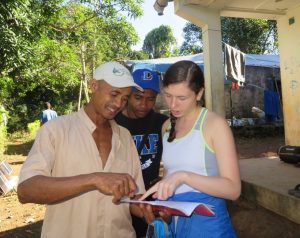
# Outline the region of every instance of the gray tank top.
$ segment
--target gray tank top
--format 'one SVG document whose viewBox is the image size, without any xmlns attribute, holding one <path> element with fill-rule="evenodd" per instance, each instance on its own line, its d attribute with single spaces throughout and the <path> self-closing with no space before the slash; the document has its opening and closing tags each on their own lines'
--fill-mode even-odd
<svg viewBox="0 0 300 238">
<path fill-rule="evenodd" d="M 163 137 L 163 153 L 162 157 L 164 168 L 166 172 L 166 176 L 178 171 L 187 171 L 195 173 L 200 175 L 207 176 L 218 176 L 219 173 L 215 154 L 213 150 L 208 146 L 203 135 L 203 123 L 205 119 L 207 111 L 207 108 L 202 108 L 191 130 L 183 137 L 176 139 L 172 142 L 168 142 L 167 139 L 169 135 L 169 132 L 166 132 Z M 176 189 L 175 194 L 187 192 L 200 192 L 185 184 L 183 184 Z"/>
</svg>

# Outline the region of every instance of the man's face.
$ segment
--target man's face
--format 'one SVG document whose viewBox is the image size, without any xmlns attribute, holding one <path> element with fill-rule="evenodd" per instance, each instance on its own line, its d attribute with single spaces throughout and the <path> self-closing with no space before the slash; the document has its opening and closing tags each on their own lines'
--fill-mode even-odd
<svg viewBox="0 0 300 238">
<path fill-rule="evenodd" d="M 119 88 L 114 87 L 102 80 L 101 80 L 93 82 L 92 88 L 93 92 L 93 97 L 91 101 L 92 105 L 93 103 L 94 110 L 98 116 L 100 116 L 105 119 L 109 120 L 114 118 L 119 111 L 121 111 L 126 104 L 128 100 L 129 96 L 131 92 L 131 87 Z"/>
<path fill-rule="evenodd" d="M 127 107 L 128 117 L 136 119 L 140 118 L 144 118 L 150 111 L 150 110 L 154 108 L 156 100 L 157 94 L 157 93 L 150 89 L 144 89 L 144 92 L 136 91 L 131 93 L 130 97 L 129 98 Z"/>
</svg>

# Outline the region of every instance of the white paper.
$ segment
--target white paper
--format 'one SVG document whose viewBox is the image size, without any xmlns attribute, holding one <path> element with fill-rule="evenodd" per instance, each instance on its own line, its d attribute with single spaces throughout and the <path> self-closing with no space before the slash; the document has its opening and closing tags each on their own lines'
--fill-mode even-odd
<svg viewBox="0 0 300 238">
<path fill-rule="evenodd" d="M 3 160 L 0 164 L 0 188 L 3 192 L 5 194 L 16 187 L 17 186 L 18 178 L 17 176 L 11 176 L 12 172 L 12 168 L 10 166 L 8 162 L 4 161 Z"/>
<path fill-rule="evenodd" d="M 187 216 L 190 216 L 193 212 L 197 206 L 202 205 L 210 212 L 213 214 L 214 214 L 213 210 L 213 206 L 207 204 L 194 202 L 189 202 L 169 201 L 162 201 L 158 200 L 154 201 L 147 201 L 131 200 L 130 198 L 126 197 L 121 199 L 121 202 L 128 203 L 140 203 L 154 205 L 158 206 L 162 206 L 178 210 L 182 212 Z"/>
</svg>

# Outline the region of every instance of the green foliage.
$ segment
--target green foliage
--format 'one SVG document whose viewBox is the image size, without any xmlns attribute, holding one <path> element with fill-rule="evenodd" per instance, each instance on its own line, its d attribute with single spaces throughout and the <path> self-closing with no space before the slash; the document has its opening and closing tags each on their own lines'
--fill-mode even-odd
<svg viewBox="0 0 300 238">
<path fill-rule="evenodd" d="M 13 75 L 19 72 L 24 68 L 30 67 L 31 63 L 30 59 L 33 55 L 32 48 L 35 42 L 39 38 L 39 34 L 43 31 L 43 27 L 46 23 L 51 15 L 55 12 L 57 5 L 60 1 L 16 0 L 9 0 L 5 1 L 2 1 L 0 5 L 0 55 L 6 60 L 0 60 L 0 72 L 3 76 L 8 74 Z"/>
<path fill-rule="evenodd" d="M 274 27 L 276 28 L 276 23 L 271 21 L 254 19 L 228 18 L 222 18 L 222 40 L 232 46 L 237 47 L 242 51 L 246 53 L 258 54 L 271 53 L 269 49 L 276 40 L 276 31 Z"/>
<path fill-rule="evenodd" d="M 149 55 L 145 52 L 141 50 L 142 51 L 133 51 L 129 52 L 129 55 L 128 55 L 131 60 L 139 60 L 148 59 L 149 57 Z"/>
<path fill-rule="evenodd" d="M 35 122 L 28 123 L 27 128 L 29 134 L 31 138 L 34 138 L 37 132 L 40 127 L 40 121 L 38 120 L 33 121 Z"/>
<path fill-rule="evenodd" d="M 277 53 L 277 29 L 275 21 L 266 20 L 248 19 L 234 18 L 222 17 L 221 19 L 222 41 L 228 44 L 241 50 L 242 52 L 250 54 L 254 54 Z M 202 32 L 200 28 L 191 23 L 187 23 L 183 30 L 185 40 L 181 47 L 181 54 L 191 54 L 198 53 L 202 51 Z"/>
<path fill-rule="evenodd" d="M 82 56 L 85 62 L 87 77 L 91 75 L 95 66 L 103 61 L 129 58 L 132 53 L 130 49 L 138 40 L 137 34 L 132 25 L 128 23 L 123 14 L 133 18 L 139 17 L 142 13 L 141 4 L 143 0 L 112 0 L 108 1 L 56 0 L 41 1 L 37 0 L 8 0 L 0 3 L 0 101 L 4 103 L 10 114 L 10 118 L 8 122 L 8 129 L 10 133 L 19 130 L 23 131 L 27 130 L 27 124 L 36 120 L 39 116 L 45 101 L 50 101 L 59 115 L 67 114 L 77 109 L 78 97 L 81 81 L 83 77 L 82 64 Z M 84 55 L 81 54 L 81 49 L 84 49 Z"/>
<path fill-rule="evenodd" d="M 30 73 L 26 70 L 24 70 L 22 75 L 14 79 L 14 83 L 9 93 L 16 96 L 6 100 L 10 103 L 7 108 L 11 112 L 11 117 L 8 124 L 10 131 L 22 130 L 26 130 L 26 124 L 38 118 L 40 113 L 43 108 L 43 102 L 50 101 L 56 108 L 60 114 L 64 114 L 65 105 L 68 105 L 70 101 L 76 100 L 78 94 L 79 86 L 78 68 L 80 68 L 80 63 L 78 55 L 74 52 L 72 48 L 58 42 L 54 40 L 50 40 L 46 37 L 42 37 L 35 48 L 36 55 L 34 67 Z"/>
<path fill-rule="evenodd" d="M 0 102 L 1 102 L 10 95 L 11 88 L 13 87 L 13 80 L 9 77 L 5 76 L 1 77 L 0 75 Z"/>
<path fill-rule="evenodd" d="M 154 29 L 147 34 L 145 38 L 143 46 L 143 50 L 154 58 L 168 57 L 172 55 L 172 47 L 173 49 L 176 43 L 176 40 L 173 34 L 173 32 L 170 26 L 162 25 L 159 27 Z"/>
<path fill-rule="evenodd" d="M 186 55 L 200 53 L 202 52 L 202 45 L 200 40 L 202 37 L 202 32 L 201 28 L 197 26 L 192 23 L 188 22 L 183 29 L 184 37 L 185 40 L 180 48 L 180 54 L 182 55 Z"/>
<path fill-rule="evenodd" d="M 4 122 L 5 118 L 6 115 L 7 117 L 7 112 L 1 104 L 0 102 L 0 161 L 2 160 L 4 151 L 5 151 L 6 142 L 7 138 L 6 126 Z"/>
<path fill-rule="evenodd" d="M 0 123 L 0 161 L 4 160 L 3 159 L 3 154 L 5 150 L 6 142 L 7 139 L 6 128 L 3 123 Z"/>
<path fill-rule="evenodd" d="M 109 60 L 114 59 L 121 60 L 127 58 L 131 51 L 130 49 L 132 45 L 135 45 L 138 41 L 138 36 L 133 26 L 129 23 L 123 17 L 118 19 L 106 19 L 106 21 L 103 21 L 99 29 L 101 32 L 105 32 L 107 34 L 103 34 L 97 38 L 97 52 L 101 52 L 104 60 Z"/>
<path fill-rule="evenodd" d="M 181 54 L 180 48 L 176 47 L 176 49 L 175 47 L 172 53 L 172 56 L 180 56 Z"/>
</svg>

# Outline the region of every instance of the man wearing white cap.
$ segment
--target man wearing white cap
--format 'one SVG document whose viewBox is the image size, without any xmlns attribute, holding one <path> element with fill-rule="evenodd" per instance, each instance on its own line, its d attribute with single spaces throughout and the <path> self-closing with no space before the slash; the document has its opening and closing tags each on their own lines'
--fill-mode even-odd
<svg viewBox="0 0 300 238">
<path fill-rule="evenodd" d="M 66 116 L 62 116 L 45 124 L 39 131 L 33 146 L 22 168 L 19 179 L 18 194 L 21 203 L 30 203 L 47 204 L 46 212 L 42 230 L 42 237 L 87 238 L 96 238 L 135 237 L 135 233 L 132 227 L 129 208 L 129 204 L 118 204 L 121 198 L 125 196 L 132 197 L 137 194 L 142 194 L 145 190 L 138 156 L 135 146 L 129 132 L 124 128 L 117 125 L 113 119 L 126 103 L 133 87 L 142 90 L 134 81 L 129 71 L 123 66 L 116 62 L 109 62 L 99 66 L 95 71 L 90 84 L 92 95 L 90 102 L 79 111 Z M 147 219 L 147 214 L 143 214 L 140 210 L 134 207 L 136 214 Z"/>
</svg>

